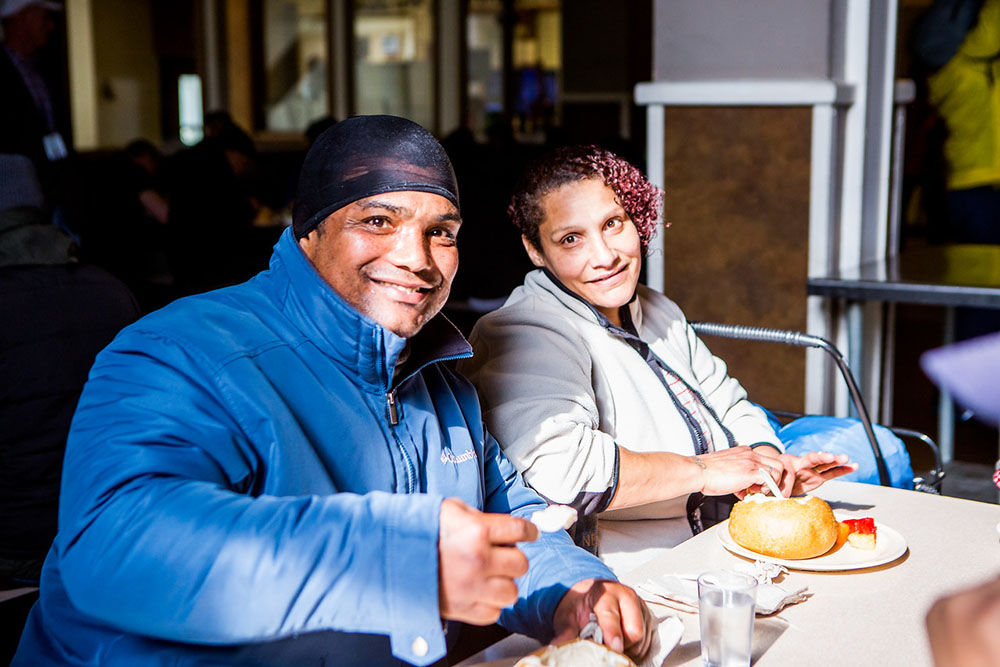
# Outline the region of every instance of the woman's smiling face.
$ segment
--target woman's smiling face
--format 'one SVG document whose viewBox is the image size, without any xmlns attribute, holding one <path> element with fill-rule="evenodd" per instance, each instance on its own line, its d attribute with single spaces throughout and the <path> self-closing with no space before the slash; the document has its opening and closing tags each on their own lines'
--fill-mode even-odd
<svg viewBox="0 0 1000 667">
<path fill-rule="evenodd" d="M 633 223 L 617 199 L 613 190 L 600 179 L 589 178 L 565 184 L 543 196 L 540 206 L 545 215 L 538 229 L 540 248 L 535 248 L 527 239 L 522 237 L 526 249 L 534 265 L 547 268 L 566 287 L 590 303 L 617 325 L 621 324 L 618 314 L 619 307 L 628 303 L 635 291 L 641 266 L 641 247 L 639 235 Z"/>
</svg>

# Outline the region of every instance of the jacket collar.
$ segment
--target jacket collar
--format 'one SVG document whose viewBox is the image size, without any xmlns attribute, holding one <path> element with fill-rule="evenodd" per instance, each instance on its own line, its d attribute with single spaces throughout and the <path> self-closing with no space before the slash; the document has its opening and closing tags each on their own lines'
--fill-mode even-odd
<svg viewBox="0 0 1000 667">
<path fill-rule="evenodd" d="M 395 366 L 408 341 L 383 327 L 348 304 L 318 273 L 301 250 L 290 228 L 285 230 L 275 247 L 270 266 L 271 273 L 287 275 L 288 288 L 277 296 L 285 313 L 310 341 L 325 354 L 355 373 L 361 382 L 383 390 L 392 389 Z M 427 323 L 417 335 L 409 339 L 410 350 L 398 379 L 402 381 L 431 363 L 472 356 L 472 348 L 454 325 L 439 313 Z"/>
<path fill-rule="evenodd" d="M 61 265 L 78 263 L 77 248 L 71 237 L 61 229 L 48 221 L 40 210 L 32 207 L 17 207 L 0 211 L 0 266 L 49 265 Z"/>
</svg>

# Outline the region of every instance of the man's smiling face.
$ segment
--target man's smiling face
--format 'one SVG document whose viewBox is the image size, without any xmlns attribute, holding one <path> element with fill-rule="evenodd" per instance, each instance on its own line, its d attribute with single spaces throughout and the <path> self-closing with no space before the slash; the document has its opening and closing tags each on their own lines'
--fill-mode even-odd
<svg viewBox="0 0 1000 667">
<path fill-rule="evenodd" d="M 300 247 L 321 276 L 343 298 L 356 309 L 399 336 L 407 338 L 416 334 L 445 304 L 458 264 L 456 241 L 461 219 L 456 207 L 443 196 L 423 192 L 403 191 L 376 195 L 358 200 L 332 213 L 321 225 L 299 240 Z"/>
</svg>

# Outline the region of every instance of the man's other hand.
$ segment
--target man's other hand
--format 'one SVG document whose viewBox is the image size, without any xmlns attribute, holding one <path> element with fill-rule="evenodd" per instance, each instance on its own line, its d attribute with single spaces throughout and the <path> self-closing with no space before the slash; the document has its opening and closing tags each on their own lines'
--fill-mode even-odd
<svg viewBox="0 0 1000 667">
<path fill-rule="evenodd" d="M 518 593 L 514 580 L 528 571 L 528 558 L 515 546 L 517 542 L 534 541 L 538 536 L 537 528 L 529 521 L 508 515 L 483 513 L 454 498 L 447 498 L 441 504 L 438 547 L 439 555 L 439 605 L 441 618 L 479 625 L 486 625 L 496 622 L 502 610 L 517 601 Z"/>
<path fill-rule="evenodd" d="M 649 651 L 655 629 L 655 623 L 646 605 L 631 588 L 617 582 L 589 579 L 577 583 L 566 594 L 558 605 L 553 618 L 554 638 L 552 643 L 556 644 L 569 641 L 578 637 L 582 629 L 590 620 L 591 614 L 595 615 L 602 632 L 604 643 L 611 649 L 625 653 L 639 663 Z"/>
<path fill-rule="evenodd" d="M 939 667 L 988 667 L 1000 664 L 1000 578 L 983 583 L 974 588 L 950 595 L 937 601 L 931 608 L 926 618 L 927 629 L 935 664 Z"/>
</svg>

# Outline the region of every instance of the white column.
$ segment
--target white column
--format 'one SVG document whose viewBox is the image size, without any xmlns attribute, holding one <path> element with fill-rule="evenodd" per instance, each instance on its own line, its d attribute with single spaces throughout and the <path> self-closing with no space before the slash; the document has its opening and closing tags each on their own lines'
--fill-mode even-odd
<svg viewBox="0 0 1000 667">
<path fill-rule="evenodd" d="M 437 110 L 437 132 L 439 136 L 445 136 L 462 125 L 461 111 L 462 63 L 462 46 L 465 27 L 462 23 L 460 0 L 437 0 L 437 56 L 438 94 L 436 102 Z"/>
<path fill-rule="evenodd" d="M 66 4 L 66 14 L 71 107 L 71 119 L 73 131 L 73 142 L 76 150 L 87 150 L 97 148 L 99 143 L 97 100 L 96 68 L 91 0 L 76 0 Z"/>
<path fill-rule="evenodd" d="M 665 183 L 665 113 L 663 104 L 650 104 L 647 108 L 647 176 L 653 184 L 662 189 Z M 665 235 L 662 226 L 650 243 L 645 261 L 648 287 L 661 292 L 665 292 Z"/>
<path fill-rule="evenodd" d="M 833 228 L 839 197 L 837 174 L 837 113 L 833 104 L 813 105 L 811 135 L 808 254 L 808 277 L 826 276 L 832 263 Z M 828 357 L 822 350 L 811 349 L 806 351 L 805 412 L 815 414 L 830 414 L 833 407 L 833 401 L 828 389 L 832 384 L 833 370 Z M 807 300 L 807 332 L 827 338 L 832 336 L 832 321 L 828 300 L 811 295 Z"/>
<path fill-rule="evenodd" d="M 201 4 L 202 10 L 202 36 L 204 55 L 203 105 L 205 110 L 224 109 L 226 104 L 222 71 L 223 56 L 219 39 L 220 32 L 218 9 L 218 4 L 212 0 L 203 0 Z"/>
<path fill-rule="evenodd" d="M 330 33 L 330 52 L 328 56 L 330 63 L 330 79 L 328 83 L 332 92 L 331 99 L 331 115 L 338 120 L 343 120 L 348 117 L 353 106 L 349 93 L 350 89 L 349 85 L 353 60 L 350 48 L 353 27 L 347 18 L 351 15 L 346 4 L 351 0 L 328 0 L 328 29 Z"/>
</svg>

